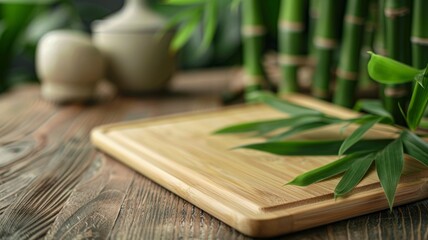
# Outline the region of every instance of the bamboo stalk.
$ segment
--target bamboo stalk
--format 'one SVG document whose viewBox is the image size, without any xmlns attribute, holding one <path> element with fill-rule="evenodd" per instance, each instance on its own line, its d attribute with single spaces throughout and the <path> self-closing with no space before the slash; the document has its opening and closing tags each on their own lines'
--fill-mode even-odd
<svg viewBox="0 0 428 240">
<path fill-rule="evenodd" d="M 339 0 L 319 0 L 319 20 L 316 26 L 314 42 L 316 50 L 315 55 L 316 66 L 313 80 L 312 91 L 312 95 L 318 98 L 327 99 L 329 96 L 330 79 L 332 78 L 333 57 L 334 51 L 337 46 L 337 28 L 335 27 L 339 19 L 338 14 Z"/>
<path fill-rule="evenodd" d="M 242 2 L 242 20 L 243 52 L 245 76 L 245 93 L 246 97 L 253 92 L 259 90 L 261 87 L 263 82 L 266 81 L 263 66 L 264 37 L 266 30 L 262 20 L 260 9 L 262 4 L 262 0 L 246 0 Z"/>
<path fill-rule="evenodd" d="M 360 60 L 360 55 L 363 43 L 364 28 L 368 10 L 368 0 L 349 0 L 347 6 L 345 19 L 344 32 L 340 54 L 339 63 L 336 74 L 337 74 L 336 89 L 333 102 L 338 105 L 344 106 L 349 108 L 353 106 L 356 87 L 357 84 Z"/>
<path fill-rule="evenodd" d="M 428 14 L 428 0 L 415 0 L 413 10 L 412 31 L 412 35 L 411 39 L 412 45 L 412 63 L 414 67 L 421 69 L 426 67 L 428 63 L 428 28 L 425 14 Z"/>
<path fill-rule="evenodd" d="M 377 15 L 378 13 L 377 25 L 374 42 L 373 47 L 376 53 L 382 55 L 388 55 L 386 54 L 385 39 L 385 30 L 386 26 L 385 21 L 385 16 L 384 12 L 385 8 L 385 1 L 387 0 L 375 0 L 373 1 L 378 1 L 378 10 Z"/>
<path fill-rule="evenodd" d="M 319 0 L 309 0 L 309 14 L 308 35 L 308 40 L 310 41 L 307 41 L 308 45 L 308 62 L 309 64 L 314 66 L 316 52 L 316 48 L 313 40 L 315 36 L 316 23 L 318 22 L 319 16 Z"/>
<path fill-rule="evenodd" d="M 282 79 L 279 85 L 279 94 L 294 92 L 298 92 L 298 68 L 306 63 L 305 48 L 304 34 L 305 28 L 304 19 L 305 21 L 305 14 L 307 10 L 307 1 L 303 0 L 281 0 L 280 21 L 278 22 L 279 34 L 279 45 L 280 49 L 279 62 L 281 67 Z"/>
<path fill-rule="evenodd" d="M 410 64 L 411 60 L 410 31 L 410 9 L 411 11 L 409 0 L 385 0 L 385 7 L 384 11 L 385 17 L 385 46 L 388 56 L 398 61 L 408 64 Z M 405 120 L 401 113 L 400 106 L 404 108 L 408 101 L 411 84 L 396 84 L 390 85 L 383 86 L 383 100 L 385 108 L 390 112 L 398 124 L 405 125 Z"/>
<path fill-rule="evenodd" d="M 364 41 L 363 46 L 361 51 L 360 62 L 360 66 L 358 84 L 358 89 L 363 93 L 369 91 L 374 92 L 371 90 L 376 89 L 376 84 L 371 78 L 368 73 L 367 67 L 370 56 L 367 52 L 369 51 L 376 52 L 375 47 L 375 41 L 377 34 L 376 34 L 380 29 L 380 23 L 379 8 L 379 0 L 369 0 L 369 12 L 367 20 L 365 26 Z"/>
</svg>

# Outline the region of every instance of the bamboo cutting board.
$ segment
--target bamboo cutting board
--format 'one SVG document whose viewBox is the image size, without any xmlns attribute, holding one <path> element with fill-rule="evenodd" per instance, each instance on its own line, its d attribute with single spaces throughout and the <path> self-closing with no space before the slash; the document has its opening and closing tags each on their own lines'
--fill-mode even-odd
<svg viewBox="0 0 428 240">
<path fill-rule="evenodd" d="M 337 159 L 337 157 L 295 157 L 277 156 L 252 150 L 230 150 L 236 146 L 262 140 L 240 135 L 211 135 L 213 131 L 228 125 L 242 122 L 283 117 L 284 115 L 262 105 L 248 105 L 211 112 L 129 122 L 103 126 L 94 129 L 92 133 L 92 141 L 95 146 L 118 159 L 149 178 L 200 208 L 247 235 L 257 237 L 274 236 L 304 229 L 388 208 L 387 202 L 374 171 L 369 174 L 348 197 L 333 200 L 333 191 L 339 179 L 332 179 L 306 187 L 284 186 L 285 183 L 302 173 Z M 428 197 L 428 169 L 407 158 L 403 177 L 397 191 L 395 203 L 399 205 Z M 302 105 L 320 110 L 339 117 L 351 117 L 357 115 L 354 112 L 300 95 L 293 95 L 289 100 Z M 299 135 L 298 139 L 340 139 L 344 137 L 339 133 L 340 125 Z M 384 126 L 379 126 L 368 134 L 368 138 L 388 137 Z M 353 130 L 351 125 L 347 131 Z"/>
</svg>

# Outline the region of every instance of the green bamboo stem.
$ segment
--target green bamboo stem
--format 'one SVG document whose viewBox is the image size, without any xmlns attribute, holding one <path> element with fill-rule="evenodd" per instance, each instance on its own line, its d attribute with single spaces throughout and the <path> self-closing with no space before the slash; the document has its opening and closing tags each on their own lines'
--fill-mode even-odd
<svg viewBox="0 0 428 240">
<path fill-rule="evenodd" d="M 376 84 L 370 77 L 368 73 L 367 67 L 370 56 L 367 52 L 371 51 L 376 52 L 374 45 L 375 45 L 375 41 L 376 33 L 379 29 L 380 24 L 379 23 L 379 0 L 369 0 L 369 12 L 367 20 L 365 26 L 364 41 L 363 46 L 361 51 L 360 62 L 360 66 L 358 84 L 358 89 L 362 92 L 366 92 L 376 88 Z"/>
<path fill-rule="evenodd" d="M 263 66 L 263 59 L 264 37 L 266 30 L 262 20 L 260 9 L 262 4 L 262 0 L 246 0 L 242 2 L 242 25 L 243 47 L 243 53 L 245 76 L 245 92 L 246 96 L 261 88 L 262 84 L 265 80 L 265 74 Z"/>
<path fill-rule="evenodd" d="M 375 0 L 373 1 L 378 1 L 378 8 L 377 12 L 378 16 L 377 21 L 375 36 L 373 47 L 376 53 L 382 55 L 387 55 L 386 53 L 385 40 L 385 30 L 386 26 L 385 21 L 385 16 L 384 12 L 385 8 L 385 1 L 387 0 Z"/>
<path fill-rule="evenodd" d="M 411 8 L 408 0 L 385 0 L 385 8 L 384 12 L 385 16 L 385 48 L 388 56 L 398 61 L 408 64 L 410 64 L 411 60 L 410 31 L 410 12 Z M 411 84 L 396 84 L 394 85 L 387 85 L 382 88 L 383 92 L 382 95 L 384 96 L 383 100 L 385 108 L 390 112 L 398 124 L 405 125 L 405 120 L 401 113 L 400 106 L 404 109 L 407 104 L 410 92 Z"/>
<path fill-rule="evenodd" d="M 305 26 L 304 22 L 307 9 L 307 1 L 303 0 L 282 0 L 280 12 L 280 21 L 278 22 L 279 34 L 279 46 L 280 50 L 279 61 L 282 75 L 282 79 L 279 85 L 279 93 L 281 94 L 294 92 L 298 92 L 298 72 L 299 66 L 304 65 L 307 60 L 304 54 L 305 50 L 305 45 L 304 36 Z"/>
<path fill-rule="evenodd" d="M 310 41 L 307 41 L 308 45 L 308 62 L 310 65 L 314 65 L 316 52 L 316 48 L 313 40 L 315 36 L 316 23 L 318 22 L 319 16 L 319 5 L 320 1 L 318 0 L 309 0 L 309 14 L 308 35 L 308 40 Z"/>
<path fill-rule="evenodd" d="M 428 0 L 415 0 L 413 10 L 412 31 L 412 35 L 411 39 L 412 45 L 412 62 L 413 66 L 420 69 L 425 68 L 428 63 L 428 28 L 426 18 L 427 13 L 428 14 Z"/>
<path fill-rule="evenodd" d="M 412 44 L 412 63 L 414 67 L 419 69 L 423 69 L 427 67 L 428 61 L 428 28 L 425 20 L 428 9 L 428 1 L 424 0 L 415 0 L 413 7 L 413 12 L 411 40 Z M 426 86 L 423 87 L 418 84 L 414 84 L 412 93 L 416 95 L 412 97 L 416 97 L 418 93 L 426 91 Z M 422 104 L 416 102 L 412 100 L 409 107 L 412 107 L 412 104 Z M 425 111 L 426 109 L 426 102 L 425 104 Z M 409 111 L 407 114 L 411 114 Z"/>
<path fill-rule="evenodd" d="M 314 42 L 316 49 L 315 57 L 316 65 L 313 81 L 312 90 L 312 95 L 318 98 L 325 99 L 329 98 L 330 79 L 332 78 L 333 58 L 334 51 L 337 46 L 337 30 L 336 26 L 338 19 L 339 21 L 338 14 L 339 0 L 319 0 L 319 11 L 320 13 L 318 22 L 316 26 Z"/>
<path fill-rule="evenodd" d="M 363 44 L 364 28 L 368 10 L 368 0 L 349 0 L 346 11 L 344 28 L 344 32 L 340 54 L 339 63 L 336 74 L 337 74 L 336 87 L 335 94 L 333 100 L 335 104 L 347 107 L 349 108 L 353 106 L 358 77 L 360 60 L 360 54 Z"/>
</svg>

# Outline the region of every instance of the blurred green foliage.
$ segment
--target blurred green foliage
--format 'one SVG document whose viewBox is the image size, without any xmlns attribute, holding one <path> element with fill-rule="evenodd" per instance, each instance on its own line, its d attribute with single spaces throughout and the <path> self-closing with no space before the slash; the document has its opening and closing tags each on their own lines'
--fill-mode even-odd
<svg viewBox="0 0 428 240">
<path fill-rule="evenodd" d="M 159 11 L 171 17 L 170 24 L 177 26 L 179 35 L 173 45 L 180 50 L 181 68 L 189 68 L 220 66 L 241 64 L 242 60 L 241 47 L 241 30 L 240 28 L 241 14 L 239 6 L 241 0 L 165 0 L 160 4 L 154 4 Z M 266 47 L 276 49 L 277 47 L 277 23 L 279 11 L 280 0 L 270 0 L 264 2 L 261 9 L 265 24 L 268 30 L 266 35 L 267 41 Z"/>
<path fill-rule="evenodd" d="M 0 93 L 13 85 L 24 82 L 37 81 L 34 64 L 34 59 L 37 43 L 44 34 L 55 29 L 78 29 L 83 31 L 90 32 L 90 25 L 92 21 L 103 18 L 115 11 L 123 4 L 123 0 L 4 0 L 0 0 Z M 231 8 L 229 0 L 211 0 L 215 5 L 216 11 L 212 11 L 213 5 L 207 6 L 204 10 L 212 13 L 209 20 L 216 21 L 215 25 L 206 25 L 207 20 L 198 21 L 190 33 L 185 45 L 179 51 L 179 65 L 181 69 L 208 67 L 240 64 L 241 60 L 240 13 L 239 7 Z M 279 0 L 268 0 L 264 6 L 265 21 L 269 30 L 268 41 L 270 47 L 276 48 L 276 23 L 279 6 Z M 185 11 L 188 10 L 188 6 L 167 5 L 164 0 L 146 0 L 154 10 L 168 18 L 174 18 L 179 14 L 186 15 Z M 212 30 L 212 41 L 208 41 L 204 35 L 208 27 Z M 185 25 L 187 21 L 181 21 L 190 15 L 178 21 Z M 200 47 L 204 41 L 205 48 Z"/>
<path fill-rule="evenodd" d="M 23 82 L 36 81 L 37 79 L 34 67 L 34 59 L 37 43 L 44 34 L 55 29 L 71 29 L 88 30 L 86 22 L 104 17 L 108 13 L 105 9 L 89 4 L 77 4 L 70 0 L 0 0 L 0 93 L 13 85 Z"/>
</svg>

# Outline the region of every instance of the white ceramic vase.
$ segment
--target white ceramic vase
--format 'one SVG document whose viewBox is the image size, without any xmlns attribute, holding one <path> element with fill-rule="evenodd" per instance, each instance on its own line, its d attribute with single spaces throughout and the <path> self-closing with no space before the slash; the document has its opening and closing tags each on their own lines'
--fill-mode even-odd
<svg viewBox="0 0 428 240">
<path fill-rule="evenodd" d="M 61 102 L 84 101 L 93 98 L 94 92 L 97 84 L 104 76 L 105 65 L 103 57 L 99 50 L 93 46 L 90 36 L 82 32 L 67 30 L 57 30 L 48 33 L 42 37 L 38 44 L 36 55 L 36 70 L 42 84 L 41 89 L 43 97 L 49 100 L 57 102 Z"/>
<path fill-rule="evenodd" d="M 93 27 L 93 40 L 98 49 L 103 53 L 107 60 L 107 77 L 118 87 L 119 91 L 127 93 L 140 93 L 158 91 L 164 89 L 173 73 L 174 67 L 174 57 L 169 48 L 172 37 L 172 32 L 168 32 L 163 35 L 160 34 L 164 27 L 166 22 L 163 18 L 148 9 L 143 0 L 127 0 L 123 8 L 116 13 L 104 20 L 94 22 Z"/>
</svg>

